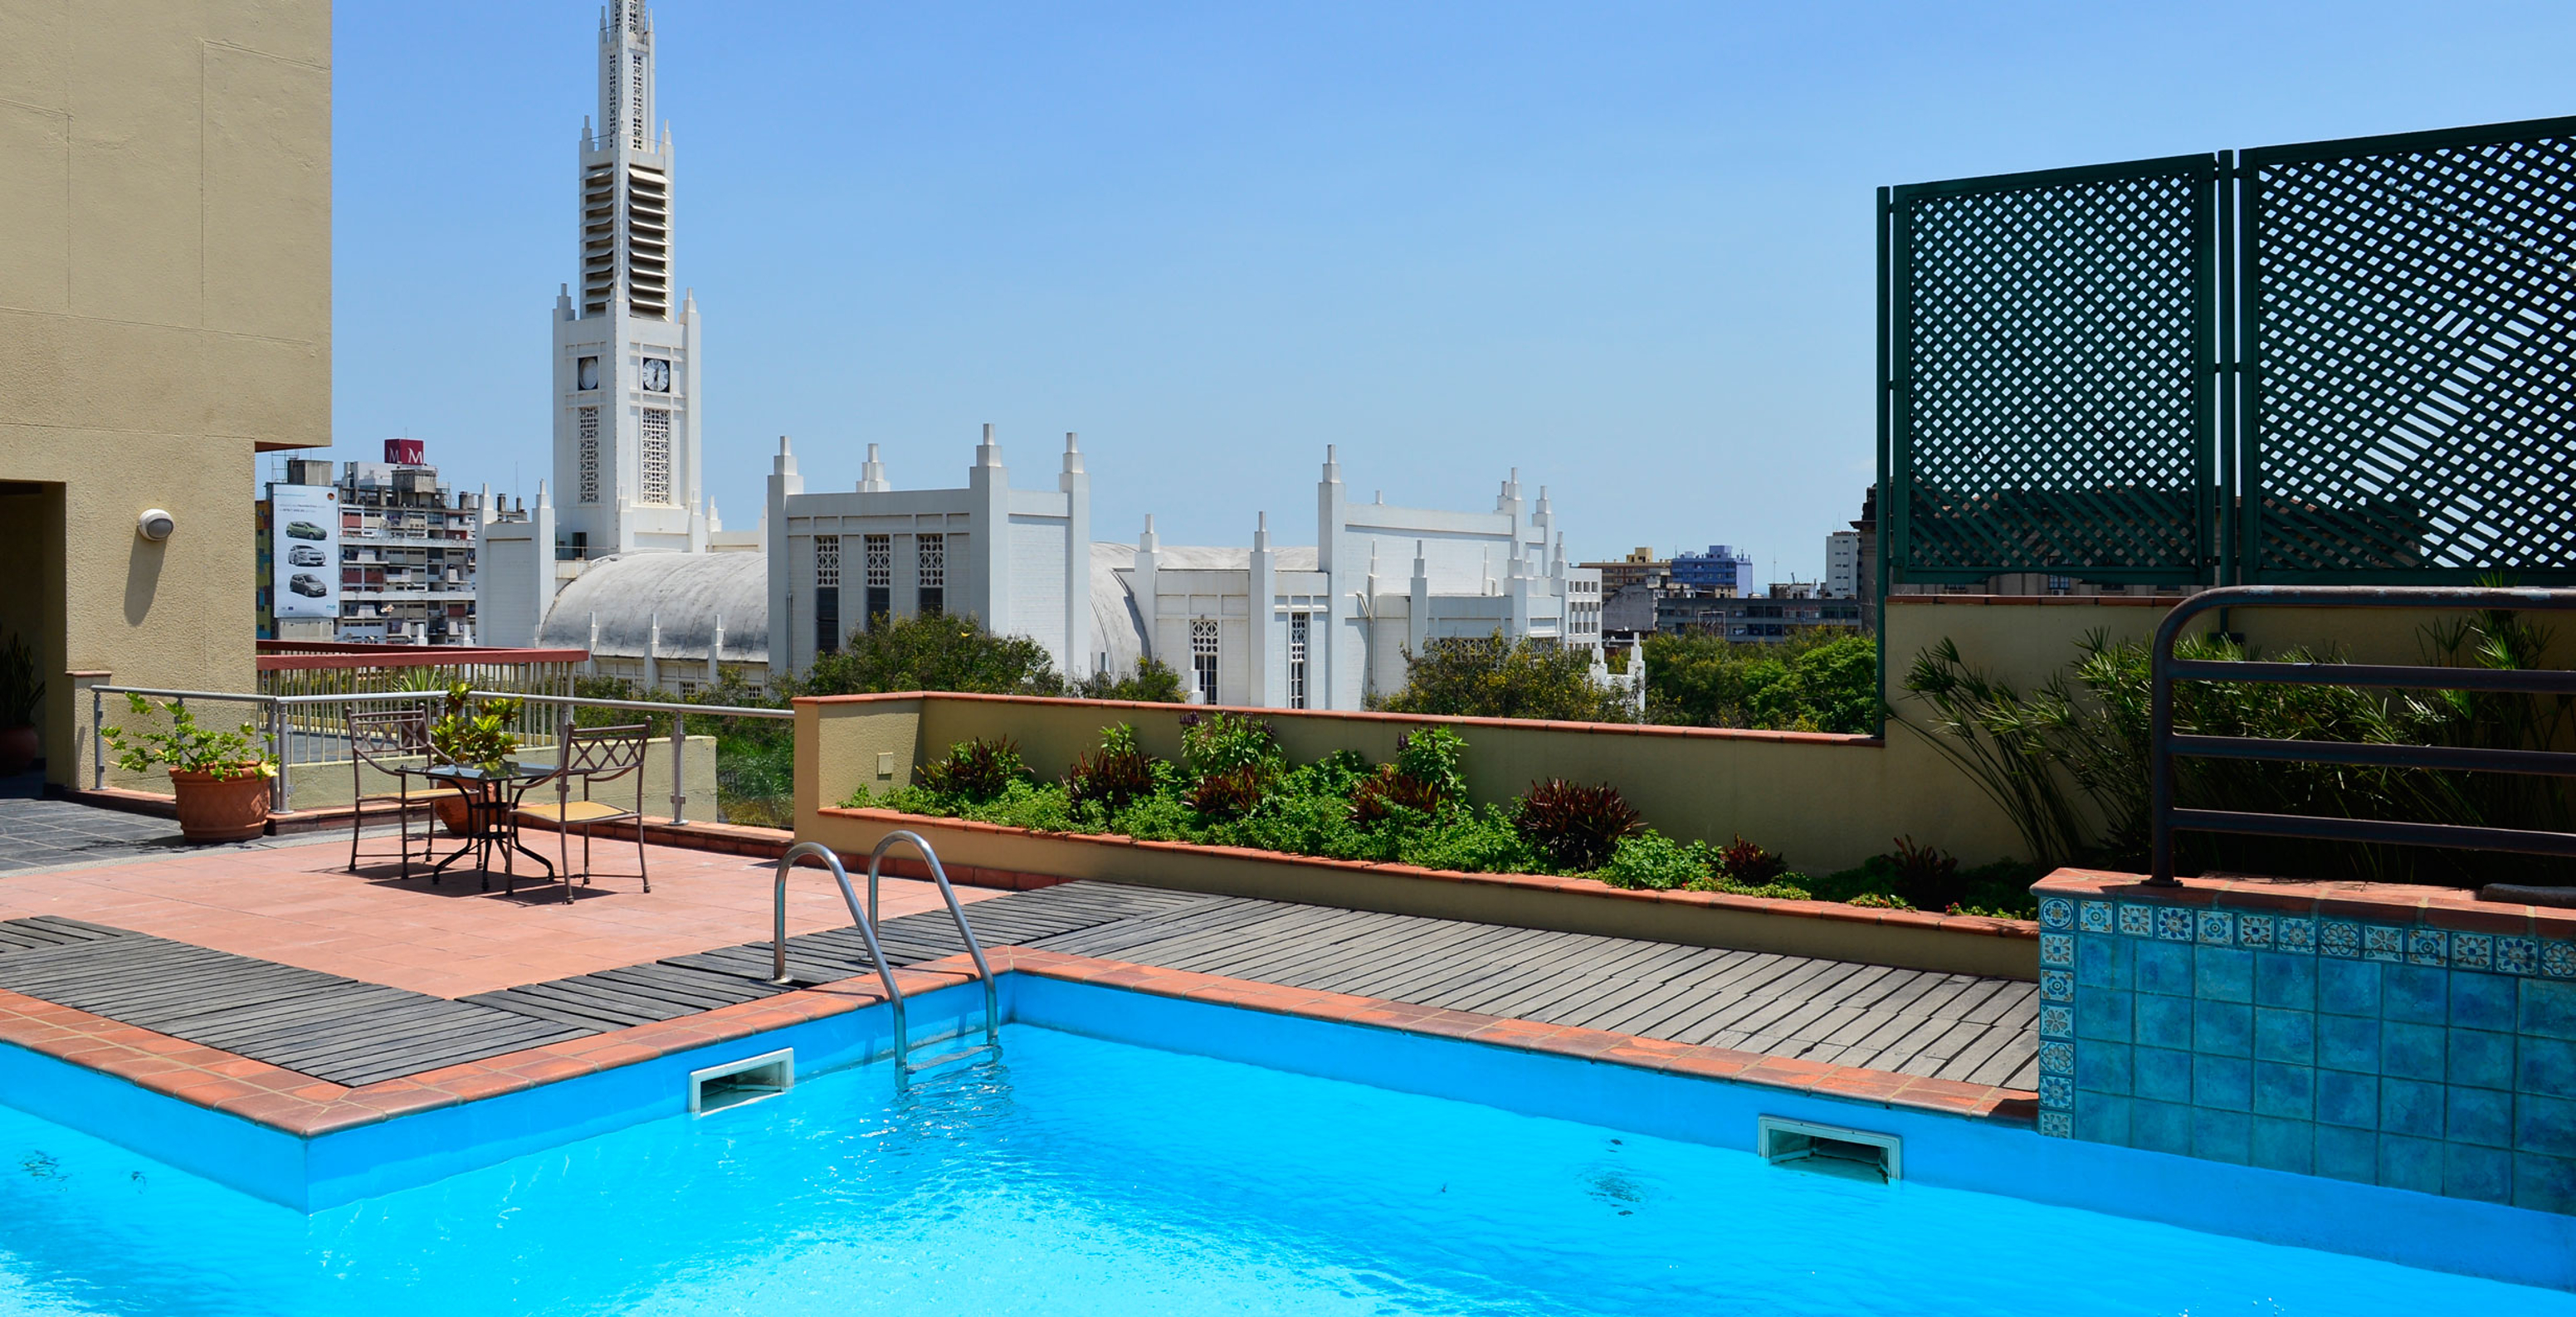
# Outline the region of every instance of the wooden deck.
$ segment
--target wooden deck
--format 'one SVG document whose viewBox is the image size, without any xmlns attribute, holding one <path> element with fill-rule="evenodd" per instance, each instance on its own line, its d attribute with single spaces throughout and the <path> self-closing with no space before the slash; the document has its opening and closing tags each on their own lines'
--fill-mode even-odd
<svg viewBox="0 0 2576 1317">
<path fill-rule="evenodd" d="M 1786 956 L 1085 882 L 979 901 L 968 912 L 981 941 L 1030 948 L 1907 1074 L 2024 1089 L 2036 1086 L 2035 984 Z M 769 943 L 756 942 L 452 1000 L 50 916 L 0 922 L 0 986 L 342 1084 L 361 1084 L 771 996 Z M 790 938 L 790 974 L 806 985 L 874 973 L 857 931 L 845 928 Z M 896 966 L 925 962 L 963 950 L 949 915 L 939 910 L 885 921 L 882 944 Z"/>
</svg>

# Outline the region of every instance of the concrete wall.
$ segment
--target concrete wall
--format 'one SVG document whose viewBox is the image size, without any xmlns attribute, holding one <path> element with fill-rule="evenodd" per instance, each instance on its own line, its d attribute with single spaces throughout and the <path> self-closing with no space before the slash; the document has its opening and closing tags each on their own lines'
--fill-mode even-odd
<svg viewBox="0 0 2576 1317">
<path fill-rule="evenodd" d="M 330 10 L 325 0 L 29 0 L 0 7 L 0 492 L 18 601 L 0 624 L 33 631 L 49 685 L 43 728 L 52 781 L 74 783 L 82 766 L 69 670 L 109 670 L 123 683 L 251 690 L 255 559 L 251 510 L 255 451 L 328 444 L 330 389 Z M 178 532 L 158 545 L 137 537 L 134 520 L 148 506 L 175 513 Z M 20 510 L 39 514 L 29 548 Z"/>
</svg>

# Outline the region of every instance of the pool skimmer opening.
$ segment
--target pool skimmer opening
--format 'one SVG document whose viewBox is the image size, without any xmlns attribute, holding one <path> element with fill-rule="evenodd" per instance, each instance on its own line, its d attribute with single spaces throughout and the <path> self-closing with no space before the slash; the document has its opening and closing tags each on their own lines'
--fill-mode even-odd
<svg viewBox="0 0 2576 1317">
<path fill-rule="evenodd" d="M 1765 1115 L 1758 1118 L 1758 1153 L 1771 1164 L 1877 1183 L 1891 1183 L 1902 1179 L 1902 1137 Z"/>
<path fill-rule="evenodd" d="M 794 1085 L 793 1049 L 780 1050 L 691 1072 L 688 1081 L 689 1109 L 694 1117 L 784 1094 Z"/>
</svg>

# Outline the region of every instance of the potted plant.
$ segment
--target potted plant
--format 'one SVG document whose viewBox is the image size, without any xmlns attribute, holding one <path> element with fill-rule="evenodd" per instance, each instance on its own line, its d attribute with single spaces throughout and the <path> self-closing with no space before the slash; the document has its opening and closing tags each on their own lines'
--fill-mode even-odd
<svg viewBox="0 0 2576 1317">
<path fill-rule="evenodd" d="M 443 715 L 431 725 L 429 736 L 432 754 L 448 763 L 496 774 L 505 770 L 508 759 L 520 747 L 513 728 L 524 702 L 506 697 L 475 701 L 466 683 L 458 682 L 445 691 Z M 462 835 L 470 830 L 467 798 L 462 794 L 437 796 L 432 807 L 450 834 Z"/>
<path fill-rule="evenodd" d="M 38 753 L 38 738 L 35 723 L 45 684 L 38 676 L 34 653 L 23 637 L 13 637 L 0 646 L 0 778 L 24 772 L 32 765 Z"/>
<path fill-rule="evenodd" d="M 142 772 L 157 764 L 166 766 L 171 777 L 181 831 L 190 842 L 235 841 L 261 835 L 268 819 L 271 783 L 278 771 L 277 760 L 265 749 L 260 731 L 247 721 L 236 731 L 220 731 L 200 726 L 182 700 L 162 704 L 170 719 L 169 729 L 106 727 L 100 734 L 118 752 L 116 763 L 129 772 Z M 132 713 L 148 717 L 155 706 L 140 695 L 127 695 Z"/>
</svg>

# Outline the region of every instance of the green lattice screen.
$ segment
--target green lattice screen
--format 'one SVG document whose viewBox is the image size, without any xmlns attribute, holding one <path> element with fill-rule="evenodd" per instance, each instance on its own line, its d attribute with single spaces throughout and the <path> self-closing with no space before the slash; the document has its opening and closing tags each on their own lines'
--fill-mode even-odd
<svg viewBox="0 0 2576 1317">
<path fill-rule="evenodd" d="M 2069 572 L 2104 581 L 2201 580 L 2215 543 L 2210 517 L 2215 281 L 2213 231 L 2214 157 L 2201 156 L 1898 188 L 1891 193 L 1893 389 L 1889 470 L 1893 509 L 1890 565 L 1904 581 L 1965 581 L 2013 571 Z"/>
<path fill-rule="evenodd" d="M 2246 152 L 2242 162 L 2246 388 L 2240 561 L 2247 581 L 2466 581 L 2497 571 L 2526 584 L 2576 584 L 2576 344 L 2569 318 L 2576 291 L 2576 119 Z"/>
</svg>

